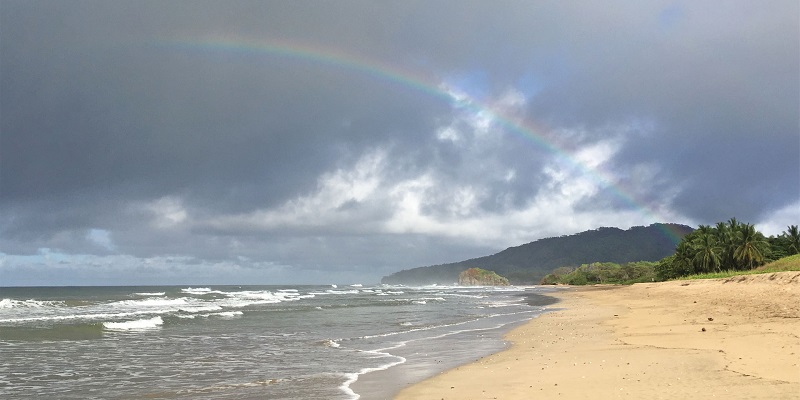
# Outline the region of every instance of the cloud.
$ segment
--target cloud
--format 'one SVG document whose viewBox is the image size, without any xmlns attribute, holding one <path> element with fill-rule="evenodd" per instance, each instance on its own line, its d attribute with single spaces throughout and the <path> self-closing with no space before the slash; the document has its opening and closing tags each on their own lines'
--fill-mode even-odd
<svg viewBox="0 0 800 400">
<path fill-rule="evenodd" d="M 111 238 L 111 235 L 109 231 L 101 229 L 90 229 L 86 237 L 88 240 L 103 248 L 107 250 L 114 250 L 115 247 Z"/>
<path fill-rule="evenodd" d="M 800 225 L 800 199 L 798 201 L 780 209 L 774 211 L 765 216 L 764 218 L 755 223 L 756 228 L 763 233 L 768 236 L 772 235 L 777 236 L 787 231 L 789 225 Z"/>
<path fill-rule="evenodd" d="M 188 215 L 187 210 L 184 208 L 182 199 L 175 196 L 166 196 L 139 206 L 144 210 L 148 211 L 152 216 L 151 224 L 155 227 L 161 229 L 170 228 L 185 222 Z"/>
<path fill-rule="evenodd" d="M 377 211 L 373 205 L 379 187 L 386 161 L 386 153 L 379 149 L 368 153 L 359 159 L 357 163 L 349 169 L 341 169 L 321 175 L 314 193 L 291 199 L 274 209 L 262 209 L 245 214 L 212 218 L 204 224 L 218 231 L 239 230 L 252 230 L 267 231 L 282 230 L 290 232 L 309 229 L 316 230 L 353 232 L 364 231 L 364 224 L 369 224 L 369 220 L 364 220 Z"/>
<path fill-rule="evenodd" d="M 638 208 L 607 211 L 585 206 L 601 191 L 616 182 L 604 180 L 601 172 L 620 150 L 630 129 L 627 125 L 610 138 L 588 143 L 574 150 L 569 159 L 558 153 L 543 153 L 537 193 L 528 194 L 523 202 L 514 201 L 517 166 L 515 160 L 504 159 L 505 133 L 495 126 L 494 116 L 483 109 L 466 110 L 456 102 L 456 114 L 448 124 L 434 130 L 433 134 L 442 148 L 458 147 L 463 157 L 458 160 L 434 160 L 424 169 L 406 171 L 404 167 L 409 163 L 404 154 L 381 148 L 367 150 L 353 164 L 322 175 L 318 180 L 316 189 L 272 208 L 263 208 L 242 214 L 217 216 L 199 224 L 216 232 L 237 232 L 303 235 L 396 235 L 400 241 L 403 235 L 424 235 L 498 247 L 528 240 L 536 235 L 569 233 L 602 225 L 628 226 L 647 223 L 652 216 Z M 501 95 L 497 103 L 518 107 L 524 104 L 512 90 Z M 585 129 L 562 136 L 593 137 L 594 133 Z M 563 224 L 564 216 L 570 216 L 569 223 Z"/>
</svg>

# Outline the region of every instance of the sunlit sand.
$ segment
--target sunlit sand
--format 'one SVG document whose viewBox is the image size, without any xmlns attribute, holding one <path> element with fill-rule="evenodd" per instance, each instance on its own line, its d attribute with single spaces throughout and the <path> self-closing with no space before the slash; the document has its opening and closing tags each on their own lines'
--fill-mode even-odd
<svg viewBox="0 0 800 400">
<path fill-rule="evenodd" d="M 618 287 L 592 287 L 568 288 L 556 295 L 563 301 L 553 306 L 558 308 L 512 331 L 505 337 L 513 343 L 510 349 L 442 374 L 401 391 L 396 399 L 569 399 L 620 398 L 641 399 L 721 398 L 728 399 L 800 399 L 800 271 L 711 280 L 677 281 Z"/>
</svg>

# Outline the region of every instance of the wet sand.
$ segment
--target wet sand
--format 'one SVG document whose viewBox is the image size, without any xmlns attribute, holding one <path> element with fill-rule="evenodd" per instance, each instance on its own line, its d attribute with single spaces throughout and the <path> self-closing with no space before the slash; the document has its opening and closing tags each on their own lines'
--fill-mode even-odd
<svg viewBox="0 0 800 400">
<path fill-rule="evenodd" d="M 639 398 L 662 399 L 693 398 L 756 399 L 800 399 L 800 271 L 712 280 L 681 281 L 623 286 L 570 287 L 552 294 L 562 301 L 552 306 L 553 310 L 509 332 L 505 338 L 513 343 L 507 350 L 450 370 L 401 391 L 395 399 L 552 399 Z"/>
</svg>

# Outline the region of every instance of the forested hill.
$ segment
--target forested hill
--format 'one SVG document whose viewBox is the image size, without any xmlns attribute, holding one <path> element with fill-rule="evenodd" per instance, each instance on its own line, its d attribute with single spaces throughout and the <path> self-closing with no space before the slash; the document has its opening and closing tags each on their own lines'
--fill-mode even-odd
<svg viewBox="0 0 800 400">
<path fill-rule="evenodd" d="M 680 238 L 694 230 L 690 226 L 676 224 L 653 224 L 646 227 L 638 226 L 626 230 L 610 227 L 605 227 L 567 236 L 542 239 L 515 247 L 511 247 L 496 254 L 454 263 L 414 268 L 397 272 L 382 279 L 382 283 L 415 285 L 434 284 L 451 284 L 457 282 L 459 273 L 469 268 L 477 267 L 493 271 L 506 278 L 513 284 L 525 284 L 538 283 L 542 277 L 557 267 L 566 266 L 577 266 L 594 262 L 605 262 L 622 263 L 640 261 L 657 261 L 674 253 L 676 244 L 666 232 L 670 232 Z"/>
</svg>

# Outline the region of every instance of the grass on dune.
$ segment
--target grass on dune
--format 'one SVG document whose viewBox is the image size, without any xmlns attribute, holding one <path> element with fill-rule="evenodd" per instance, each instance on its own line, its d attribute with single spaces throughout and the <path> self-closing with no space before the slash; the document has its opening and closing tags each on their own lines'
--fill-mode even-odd
<svg viewBox="0 0 800 400">
<path fill-rule="evenodd" d="M 710 273 L 696 274 L 678 278 L 680 280 L 705 279 L 709 279 L 726 278 L 734 276 L 762 274 L 789 271 L 800 271 L 800 254 L 785 257 L 752 270 L 741 271 L 733 270 Z"/>
</svg>

